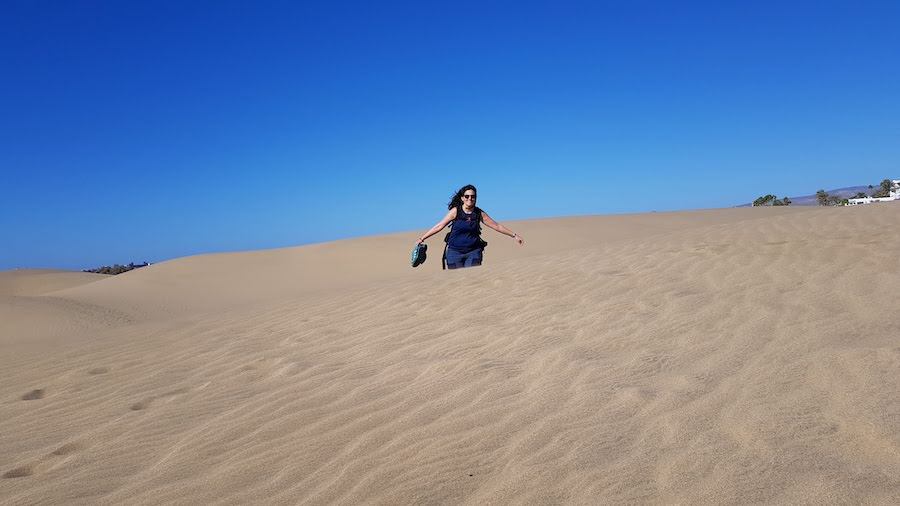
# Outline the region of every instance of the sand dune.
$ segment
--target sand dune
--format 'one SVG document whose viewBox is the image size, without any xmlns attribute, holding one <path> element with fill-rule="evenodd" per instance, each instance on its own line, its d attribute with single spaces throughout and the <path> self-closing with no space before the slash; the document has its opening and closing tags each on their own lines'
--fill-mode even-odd
<svg viewBox="0 0 900 506">
<path fill-rule="evenodd" d="M 900 503 L 900 323 L 895 302 L 900 294 L 900 237 L 892 232 L 900 206 L 876 205 L 850 208 L 750 209 L 540 220 L 510 224 L 529 241 L 524 249 L 497 235 L 490 235 L 485 267 L 441 273 L 438 237 L 430 240 L 431 255 L 423 268 L 409 269 L 407 255 L 417 232 L 287 249 L 183 258 L 81 285 L 19 276 L 13 289 L 9 273 L 0 273 L 0 342 L 7 351 L 0 358 L 0 502 L 14 504 L 272 504 L 739 503 Z"/>
<path fill-rule="evenodd" d="M 19 269 L 8 271 L 0 272 L 0 297 L 7 296 L 33 296 L 74 287 L 105 279 L 110 276 L 101 274 L 44 269 Z"/>
<path fill-rule="evenodd" d="M 140 319 L 171 319 L 281 301 L 287 298 L 309 295 L 317 298 L 327 294 L 343 294 L 349 289 L 404 279 L 421 279 L 424 272 L 441 272 L 442 233 L 429 240 L 429 260 L 415 271 L 409 267 L 409 251 L 421 231 L 340 241 L 293 248 L 194 256 L 161 263 L 113 277 L 100 282 L 59 291 L 55 295 L 120 310 Z M 508 238 L 487 229 L 485 236 L 489 243 L 487 254 L 488 262 L 494 263 L 586 247 L 595 247 L 629 238 L 648 238 L 654 235 L 715 224 L 730 223 L 759 218 L 760 214 L 747 209 L 726 209 L 711 211 L 566 218 L 511 223 L 515 230 L 528 239 L 528 248 L 519 248 Z M 787 208 L 766 209 L 768 216 L 795 211 Z"/>
</svg>

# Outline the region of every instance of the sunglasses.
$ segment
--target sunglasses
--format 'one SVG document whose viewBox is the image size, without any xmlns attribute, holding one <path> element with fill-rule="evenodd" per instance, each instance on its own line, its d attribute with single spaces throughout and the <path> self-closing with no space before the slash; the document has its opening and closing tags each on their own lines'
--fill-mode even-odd
<svg viewBox="0 0 900 506">
<path fill-rule="evenodd" d="M 464 199 L 475 199 L 477 198 L 476 195 L 472 194 L 473 195 L 465 194 L 461 196 Z"/>
</svg>

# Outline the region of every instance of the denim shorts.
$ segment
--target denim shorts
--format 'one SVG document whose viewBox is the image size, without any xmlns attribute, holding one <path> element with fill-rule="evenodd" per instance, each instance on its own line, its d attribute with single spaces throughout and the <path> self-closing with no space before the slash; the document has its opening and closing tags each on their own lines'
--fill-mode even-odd
<svg viewBox="0 0 900 506">
<path fill-rule="evenodd" d="M 446 253 L 447 268 L 451 269 L 478 266 L 482 265 L 483 249 L 481 248 L 466 253 L 462 253 L 448 246 Z"/>
</svg>

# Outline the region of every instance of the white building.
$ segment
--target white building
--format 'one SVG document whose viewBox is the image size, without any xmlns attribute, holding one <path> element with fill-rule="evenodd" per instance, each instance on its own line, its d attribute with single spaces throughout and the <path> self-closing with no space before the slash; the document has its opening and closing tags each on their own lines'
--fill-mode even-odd
<svg viewBox="0 0 900 506">
<path fill-rule="evenodd" d="M 848 199 L 848 205 L 856 205 L 867 204 L 875 202 L 882 202 L 900 200 L 900 179 L 892 180 L 892 184 L 889 195 L 888 197 L 881 197 L 877 198 L 875 197 L 853 198 Z"/>
</svg>

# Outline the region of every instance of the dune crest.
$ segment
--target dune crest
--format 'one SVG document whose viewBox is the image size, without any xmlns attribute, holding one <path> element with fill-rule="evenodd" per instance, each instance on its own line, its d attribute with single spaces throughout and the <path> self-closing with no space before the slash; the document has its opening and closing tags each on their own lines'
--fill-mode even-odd
<svg viewBox="0 0 900 506">
<path fill-rule="evenodd" d="M 36 296 L 56 291 L 83 285 L 101 280 L 110 277 L 105 275 L 92 273 L 66 271 L 49 269 L 17 269 L 13 270 L 0 272 L 0 297 L 9 296 Z"/>
</svg>

